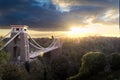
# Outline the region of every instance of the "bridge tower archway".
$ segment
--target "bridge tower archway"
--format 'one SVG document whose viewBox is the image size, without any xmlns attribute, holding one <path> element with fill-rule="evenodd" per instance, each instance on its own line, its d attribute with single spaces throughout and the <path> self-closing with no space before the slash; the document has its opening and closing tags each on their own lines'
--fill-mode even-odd
<svg viewBox="0 0 120 80">
<path fill-rule="evenodd" d="M 13 36 L 17 35 L 11 42 L 9 45 L 9 47 L 8 51 L 10 54 L 10 61 L 14 63 L 20 63 L 24 62 L 29 61 L 29 44 L 27 36 L 27 27 L 29 26 L 23 25 L 11 25 L 12 29 L 11 33 L 10 38 L 13 38 Z"/>
</svg>

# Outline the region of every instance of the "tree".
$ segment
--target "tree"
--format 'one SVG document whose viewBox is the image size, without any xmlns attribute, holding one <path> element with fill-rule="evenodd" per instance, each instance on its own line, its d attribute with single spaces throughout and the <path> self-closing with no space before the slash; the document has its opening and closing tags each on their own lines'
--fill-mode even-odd
<svg viewBox="0 0 120 80">
<path fill-rule="evenodd" d="M 3 80 L 1 78 L 3 74 L 2 73 L 4 69 L 3 70 L 3 65 L 7 63 L 8 58 L 9 60 L 9 55 L 5 52 L 6 51 L 0 50 L 0 80 Z M 1 40 L 0 43 L 0 49 L 4 44 Z"/>
<path fill-rule="evenodd" d="M 120 71 L 120 54 L 116 53 L 115 53 L 111 55 L 110 58 L 110 65 L 112 70 L 118 70 L 119 69 Z"/>
<path fill-rule="evenodd" d="M 44 80 L 44 66 L 40 60 L 36 60 L 30 63 L 30 74 L 31 80 Z"/>
<path fill-rule="evenodd" d="M 6 52 L 2 50 L 1 52 L 0 50 L 0 63 L 1 65 L 6 63 L 9 58 L 9 56 Z"/>
<path fill-rule="evenodd" d="M 27 80 L 28 76 L 26 70 L 22 67 L 16 65 L 10 64 L 6 64 L 5 66 L 4 64 L 4 69 L 2 75 L 2 79 L 5 80 Z"/>
<path fill-rule="evenodd" d="M 54 79 L 52 80 L 67 80 L 65 79 L 69 76 L 68 75 L 69 64 L 65 57 L 61 56 L 55 58 L 54 59 L 51 64 L 51 69 L 53 76 Z"/>
<path fill-rule="evenodd" d="M 81 67 L 78 74 L 73 77 L 71 77 L 67 80 L 77 80 L 82 79 L 80 80 L 84 79 L 85 79 L 85 78 L 98 73 L 98 72 L 103 71 L 106 65 L 106 58 L 104 54 L 100 52 L 90 52 L 86 54 L 82 57 L 82 62 Z"/>
<path fill-rule="evenodd" d="M 3 74 L 2 75 L 4 68 L 3 70 L 3 65 L 5 65 L 7 63 L 8 55 L 5 51 L 0 51 L 0 78 L 1 78 Z"/>
</svg>

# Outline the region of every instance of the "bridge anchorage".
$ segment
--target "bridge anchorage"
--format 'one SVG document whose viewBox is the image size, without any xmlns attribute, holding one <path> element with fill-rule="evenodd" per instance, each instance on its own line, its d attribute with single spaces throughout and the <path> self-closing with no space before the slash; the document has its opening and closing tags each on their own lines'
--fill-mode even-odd
<svg viewBox="0 0 120 80">
<path fill-rule="evenodd" d="M 2 40 L 3 40 L 7 37 L 6 36 L 10 35 L 10 40 L 8 42 L 7 41 L 5 45 L 0 48 L 0 50 L 5 49 L 3 48 L 7 47 L 7 49 L 10 54 L 10 61 L 15 64 L 22 64 L 27 62 L 31 62 L 33 60 L 38 56 L 42 56 L 46 53 L 53 51 L 59 48 L 61 48 L 61 46 L 60 39 L 56 38 L 54 38 L 52 43 L 47 47 L 45 48 L 40 45 L 33 39 L 31 37 L 27 32 L 27 30 L 28 26 L 24 25 L 11 25 L 11 27 L 12 27 L 10 32 L 8 34 L 4 36 Z M 30 46 L 34 47 L 34 51 L 33 52 L 30 48 Z"/>
</svg>

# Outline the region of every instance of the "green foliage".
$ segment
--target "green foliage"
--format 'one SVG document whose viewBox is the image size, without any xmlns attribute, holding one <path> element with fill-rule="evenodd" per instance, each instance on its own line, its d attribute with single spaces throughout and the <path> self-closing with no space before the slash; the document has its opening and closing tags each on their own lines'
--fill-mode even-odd
<svg viewBox="0 0 120 80">
<path fill-rule="evenodd" d="M 44 70 L 45 66 L 43 65 L 41 61 L 37 60 L 36 60 L 30 63 L 30 79 L 33 80 L 44 80 Z"/>
<path fill-rule="evenodd" d="M 120 54 L 114 53 L 116 54 L 112 54 L 110 58 L 110 65 L 112 70 L 120 70 Z"/>
<path fill-rule="evenodd" d="M 6 52 L 2 51 L 0 51 L 0 78 L 2 75 L 3 67 L 2 66 L 7 63 L 8 55 Z"/>
<path fill-rule="evenodd" d="M 69 65 L 68 76 L 71 76 L 77 74 L 79 71 L 80 64 L 81 58 L 83 54 L 82 55 L 81 50 L 79 46 L 78 47 L 79 44 L 76 39 L 65 39 L 63 40 L 62 51 L 62 56 L 63 54 L 68 61 L 69 61 Z"/>
<path fill-rule="evenodd" d="M 0 64 L 5 64 L 9 58 L 9 55 L 4 51 L 0 51 Z"/>
<path fill-rule="evenodd" d="M 90 52 L 86 54 L 82 57 L 82 62 L 81 67 L 79 72 L 76 76 L 72 77 L 71 77 L 67 80 L 77 80 L 82 79 L 80 80 L 87 78 L 85 77 L 90 77 L 92 75 L 96 74 L 101 71 L 105 71 L 104 70 L 106 63 L 106 58 L 104 54 L 99 52 Z"/>
<path fill-rule="evenodd" d="M 56 58 L 55 57 L 51 64 L 51 71 L 52 69 L 53 79 L 56 80 L 66 80 L 66 78 L 68 74 L 69 64 L 65 57 L 61 56 L 60 58 L 60 56 Z"/>
<path fill-rule="evenodd" d="M 1 65 L 0 66 L 0 80 L 2 80 L 2 75 L 3 69 Z"/>
<path fill-rule="evenodd" d="M 120 70 L 115 70 L 117 71 L 111 71 L 107 77 L 108 80 L 120 80 Z"/>
<path fill-rule="evenodd" d="M 1 41 L 2 37 L 0 35 L 0 47 L 3 46 L 4 43 Z"/>
<path fill-rule="evenodd" d="M 102 70 L 104 70 L 104 68 L 106 64 L 106 59 L 104 54 L 99 52 L 90 52 L 86 54 L 82 57 L 82 64 L 80 70 L 80 72 L 84 74 L 84 73 L 87 74 L 85 73 L 89 74 L 93 74 L 98 72 Z"/>
<path fill-rule="evenodd" d="M 30 63 L 30 67 L 29 80 L 64 80 L 68 77 L 70 77 L 68 80 L 120 80 L 120 55 L 118 54 L 112 54 L 113 53 L 115 52 L 120 53 L 120 38 L 101 37 L 84 37 L 86 38 L 70 39 L 62 39 L 63 44 L 62 47 L 62 54 L 64 57 L 59 56 L 59 57 L 54 58 L 51 63 L 51 64 L 46 62 L 48 61 L 44 60 L 37 60 Z M 27 75 L 28 76 L 25 70 L 19 66 L 7 65 L 6 65 L 8 58 L 9 60 L 9 55 L 4 51 L 0 51 L 0 80 L 23 80 L 27 79 Z M 46 47 L 54 40 L 51 39 L 43 38 L 39 39 L 39 38 L 35 40 L 43 46 Z M 111 56 L 106 58 L 111 60 L 108 63 L 107 61 L 107 66 L 106 68 L 105 66 L 106 64 L 106 60 L 107 59 L 104 57 L 109 55 Z M 104 66 L 105 68 L 106 69 L 108 66 L 108 71 L 106 72 L 104 70 Z M 5 43 L 1 42 L 0 42 L 0 47 Z M 111 67 L 112 70 L 109 70 L 109 69 Z M 101 54 L 104 53 L 105 53 L 105 55 Z M 109 65 L 110 63 L 110 67 L 109 68 Z M 100 53 L 101 51 L 102 53 Z M 76 73 L 77 75 L 75 75 Z M 75 76 L 73 76 L 74 74 Z M 7 66 L 4 66 L 5 65 Z M 88 78 L 85 78 L 86 77 Z"/>
<path fill-rule="evenodd" d="M 9 58 L 9 56 L 5 51 L 1 50 L 0 53 L 0 80 L 2 80 L 3 71 L 4 69 L 3 68 L 3 64 L 4 66 L 7 62 Z M 0 47 L 1 47 L 5 44 L 3 42 L 0 42 Z"/>
<path fill-rule="evenodd" d="M 28 76 L 24 68 L 23 68 L 19 66 L 10 64 L 6 64 L 5 66 L 4 64 L 4 69 L 2 75 L 2 79 L 5 80 L 27 80 Z"/>
<path fill-rule="evenodd" d="M 78 73 L 79 71 L 79 69 L 81 65 L 81 60 L 82 56 L 88 52 L 92 51 L 96 52 L 94 51 L 105 53 L 105 55 L 109 55 L 115 52 L 116 52 L 120 53 L 120 38 L 112 37 L 99 37 L 93 36 L 95 37 L 90 37 L 78 38 L 74 39 L 76 38 L 71 39 L 73 38 L 67 38 L 61 39 L 63 44 L 62 47 L 62 55 L 65 56 L 66 60 L 67 59 L 69 63 L 68 74 L 68 76 L 72 76 Z M 52 38 L 50 41 L 50 39 L 46 39 L 42 38 L 40 39 L 36 39 L 36 40 L 38 43 L 44 45 L 42 46 L 47 46 L 52 42 Z M 52 65 L 46 65 L 50 67 Z M 49 71 L 47 74 L 51 74 Z"/>
</svg>

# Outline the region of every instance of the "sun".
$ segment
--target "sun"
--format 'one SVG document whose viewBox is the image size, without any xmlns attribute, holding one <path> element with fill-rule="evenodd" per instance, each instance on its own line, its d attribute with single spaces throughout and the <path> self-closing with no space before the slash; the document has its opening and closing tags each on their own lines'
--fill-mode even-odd
<svg viewBox="0 0 120 80">
<path fill-rule="evenodd" d="M 83 28 L 71 28 L 71 33 L 75 34 L 78 33 L 76 34 L 80 33 L 78 34 L 82 33 L 86 33 L 87 31 L 87 29 Z"/>
<path fill-rule="evenodd" d="M 93 31 L 91 29 L 87 28 L 74 27 L 70 28 L 70 31 L 68 33 L 68 37 L 72 37 L 73 38 L 78 37 L 82 37 L 89 36 L 89 34 Z"/>
</svg>

